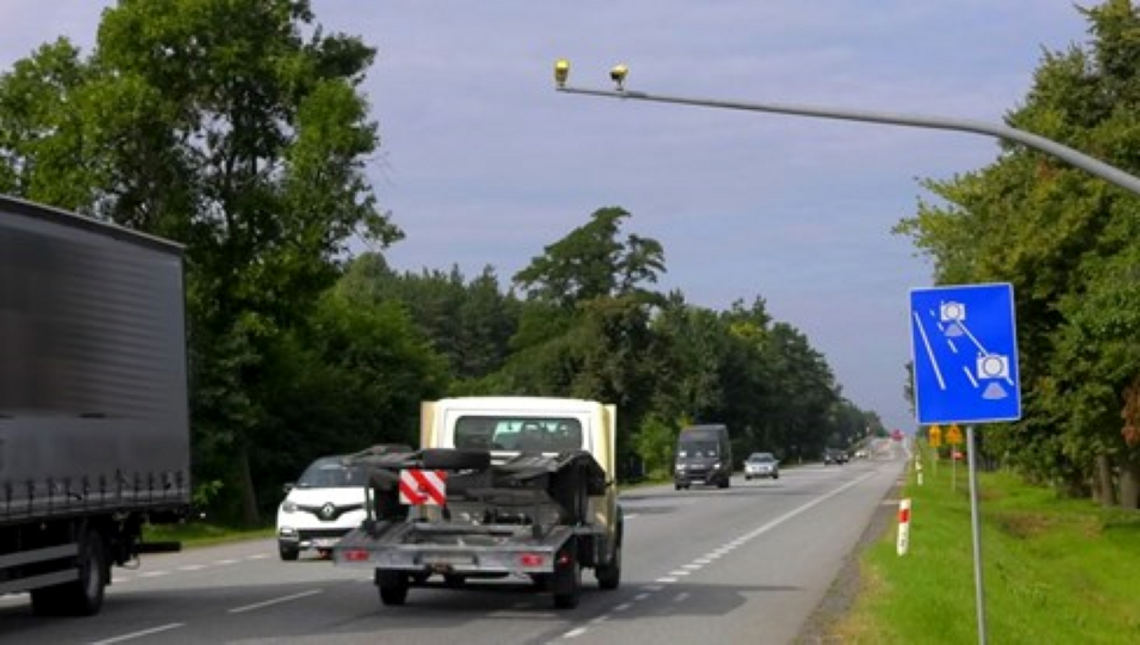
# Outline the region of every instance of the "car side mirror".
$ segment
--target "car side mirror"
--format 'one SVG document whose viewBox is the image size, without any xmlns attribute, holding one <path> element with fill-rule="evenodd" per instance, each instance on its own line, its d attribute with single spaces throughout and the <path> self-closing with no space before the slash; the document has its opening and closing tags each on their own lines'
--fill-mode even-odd
<svg viewBox="0 0 1140 645">
<path fill-rule="evenodd" d="M 295 489 L 295 483 L 290 482 L 283 485 L 283 492 L 287 495 L 294 487 Z"/>
</svg>

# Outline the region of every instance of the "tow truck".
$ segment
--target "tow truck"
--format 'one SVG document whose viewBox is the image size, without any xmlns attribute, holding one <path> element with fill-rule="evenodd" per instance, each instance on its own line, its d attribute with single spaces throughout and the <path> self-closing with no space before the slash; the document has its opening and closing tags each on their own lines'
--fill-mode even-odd
<svg viewBox="0 0 1140 645">
<path fill-rule="evenodd" d="M 421 449 L 413 453 L 377 454 L 366 450 L 346 459 L 370 472 L 365 493 L 366 519 L 333 547 L 333 561 L 338 566 L 372 568 L 383 605 L 405 605 L 410 588 L 429 584 L 439 576 L 446 586 L 458 589 L 475 580 L 512 577 L 530 581 L 536 590 L 551 593 L 555 609 L 572 609 L 580 603 L 583 569 L 593 569 L 600 589 L 613 590 L 620 586 L 623 521 L 614 482 L 616 412 L 614 406 L 586 400 L 533 397 L 463 397 L 424 403 L 421 412 Z"/>
</svg>

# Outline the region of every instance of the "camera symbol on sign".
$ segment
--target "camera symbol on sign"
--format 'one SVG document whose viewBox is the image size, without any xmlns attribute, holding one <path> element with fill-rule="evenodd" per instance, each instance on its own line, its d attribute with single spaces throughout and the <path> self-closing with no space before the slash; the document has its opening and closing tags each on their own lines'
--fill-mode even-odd
<svg viewBox="0 0 1140 645">
<path fill-rule="evenodd" d="M 954 338 L 964 335 L 963 322 L 966 318 L 966 307 L 963 303 L 955 301 L 945 301 L 940 304 L 939 313 L 941 322 L 945 324 L 943 331 L 947 337 Z"/>
<path fill-rule="evenodd" d="M 966 320 L 966 308 L 963 303 L 955 301 L 945 301 L 940 304 L 940 318 L 941 322 L 960 322 Z"/>
<path fill-rule="evenodd" d="M 1009 377 L 1009 359 L 1007 355 L 993 354 L 986 354 L 977 356 L 976 369 L 978 379 L 1005 379 Z"/>
</svg>

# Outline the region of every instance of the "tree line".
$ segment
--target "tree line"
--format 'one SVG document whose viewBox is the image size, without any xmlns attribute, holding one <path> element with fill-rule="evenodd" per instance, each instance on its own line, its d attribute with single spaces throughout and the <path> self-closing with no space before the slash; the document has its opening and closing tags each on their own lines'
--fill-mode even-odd
<svg viewBox="0 0 1140 645">
<path fill-rule="evenodd" d="M 1074 495 L 1091 496 L 1106 505 L 1136 509 L 1140 503 L 1140 307 L 1140 200 L 1134 195 L 1039 152 L 1006 144 L 995 163 L 945 180 L 925 180 L 924 185 L 936 198 L 921 201 L 916 214 L 899 222 L 896 232 L 910 237 L 921 252 L 933 260 L 936 281 L 941 284 L 1008 282 L 1014 287 L 1024 417 L 1017 423 L 985 425 L 980 431 L 986 456 L 1037 481 Z M 1025 101 L 1005 117 L 1010 125 L 1085 151 L 1133 175 L 1140 171 L 1140 16 L 1130 0 L 1111 0 L 1081 11 L 1088 23 L 1089 42 L 1045 53 Z"/>
<path fill-rule="evenodd" d="M 367 160 L 380 146 L 380 134 L 360 85 L 377 52 L 354 35 L 324 33 L 307 0 L 122 0 L 103 12 L 94 49 L 85 56 L 65 37 L 43 45 L 0 76 L 0 191 L 178 241 L 185 246 L 195 501 L 220 520 L 255 524 L 280 501 L 280 487 L 316 456 L 352 451 L 383 442 L 418 443 L 419 401 L 448 395 L 503 394 L 566 396 L 601 399 L 619 406 L 619 456 L 625 472 L 669 472 L 674 435 L 685 422 L 720 421 L 732 426 L 739 451 L 770 450 L 786 457 L 814 457 L 828 444 L 846 445 L 882 427 L 877 416 L 847 401 L 824 358 L 794 326 L 771 319 L 761 298 L 719 312 L 687 303 L 682 293 L 653 289 L 666 268 L 664 248 L 652 239 L 622 232 L 631 215 L 619 207 L 600 208 L 503 284 L 492 265 L 469 279 L 456 268 L 398 272 L 386 264 L 383 252 L 404 237 L 367 180 Z M 352 257 L 350 241 L 363 239 L 376 251 Z"/>
</svg>

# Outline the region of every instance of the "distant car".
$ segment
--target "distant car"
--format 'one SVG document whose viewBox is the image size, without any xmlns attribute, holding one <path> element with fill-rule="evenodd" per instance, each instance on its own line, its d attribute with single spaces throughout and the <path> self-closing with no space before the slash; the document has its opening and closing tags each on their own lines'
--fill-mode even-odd
<svg viewBox="0 0 1140 645">
<path fill-rule="evenodd" d="M 326 456 L 315 460 L 305 469 L 297 481 L 284 486 L 286 497 L 279 506 L 277 516 L 277 536 L 280 558 L 286 561 L 296 561 L 302 551 L 315 550 L 323 556 L 349 531 L 359 526 L 366 519 L 365 502 L 367 474 L 361 467 L 345 465 L 344 456 Z M 406 452 L 412 449 L 402 445 L 373 446 L 372 452 Z"/>
<path fill-rule="evenodd" d="M 770 478 L 774 480 L 779 479 L 779 463 L 772 453 L 762 452 L 757 452 L 750 455 L 744 463 L 744 473 L 746 481 L 755 478 Z"/>
<path fill-rule="evenodd" d="M 831 464 L 841 465 L 848 462 L 848 456 L 845 451 L 837 449 L 826 449 L 823 458 L 824 465 L 833 465 Z"/>
</svg>

